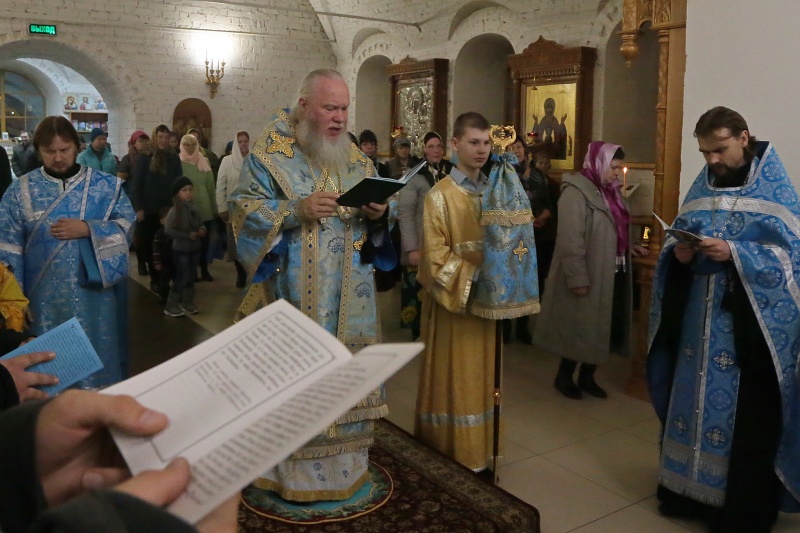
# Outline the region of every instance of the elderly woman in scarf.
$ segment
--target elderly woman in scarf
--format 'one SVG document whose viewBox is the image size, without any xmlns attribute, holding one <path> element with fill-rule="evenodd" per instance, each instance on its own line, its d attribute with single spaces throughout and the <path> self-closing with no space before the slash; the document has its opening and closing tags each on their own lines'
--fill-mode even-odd
<svg viewBox="0 0 800 533">
<path fill-rule="evenodd" d="M 201 279 L 205 281 L 214 281 L 208 270 L 208 257 L 209 237 L 211 233 L 214 216 L 217 210 L 216 203 L 216 190 L 214 176 L 208 159 L 201 153 L 199 143 L 195 136 L 188 134 L 182 137 L 180 145 L 180 159 L 182 163 L 183 175 L 189 178 L 192 182 L 194 190 L 193 204 L 200 215 L 207 230 L 201 241 L 200 261 Z"/>
<path fill-rule="evenodd" d="M 246 273 L 238 258 L 235 239 L 229 214 L 228 199 L 237 188 L 244 160 L 249 152 L 249 136 L 248 132 L 241 130 L 236 132 L 233 143 L 235 146 L 232 150 L 230 156 L 222 159 L 218 175 L 216 187 L 216 202 L 221 220 L 226 223 L 227 235 L 227 259 L 234 262 L 237 272 L 236 288 L 243 288 L 246 284 Z"/>
<path fill-rule="evenodd" d="M 603 142 L 591 142 L 581 172 L 563 174 L 561 198 L 558 203 L 559 217 L 555 251 L 534 335 L 534 344 L 562 357 L 554 385 L 566 398 L 581 399 L 582 391 L 599 398 L 607 398 L 607 393 L 595 381 L 594 374 L 598 364 L 605 363 L 611 350 L 627 356 L 631 301 L 631 256 L 647 256 L 648 250 L 640 246 L 630 246 L 629 237 L 630 216 L 620 192 L 624 153 L 620 146 Z M 581 363 L 577 386 L 572 377 L 579 361 Z"/>
</svg>

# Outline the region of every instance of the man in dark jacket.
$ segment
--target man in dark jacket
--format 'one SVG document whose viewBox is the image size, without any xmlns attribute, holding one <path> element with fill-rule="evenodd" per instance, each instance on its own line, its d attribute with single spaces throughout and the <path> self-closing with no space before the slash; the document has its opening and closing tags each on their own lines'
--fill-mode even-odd
<svg viewBox="0 0 800 533">
<path fill-rule="evenodd" d="M 133 180 L 131 189 L 131 200 L 137 216 L 136 233 L 137 242 L 142 246 L 143 254 L 146 259 L 151 280 L 151 290 L 158 292 L 158 272 L 153 267 L 152 245 L 155 234 L 160 226 L 159 213 L 162 207 L 172 207 L 171 187 L 173 183 L 182 173 L 182 165 L 179 157 L 169 146 L 170 129 L 164 125 L 158 125 L 153 136 L 155 147 L 153 155 L 144 154 L 136 158 L 133 170 Z"/>
<path fill-rule="evenodd" d="M 12 167 L 15 175 L 19 177 L 42 165 L 32 144 L 28 132 L 24 131 L 20 135 L 20 143 L 13 147 L 12 162 Z"/>
<path fill-rule="evenodd" d="M 12 172 L 11 167 L 7 153 L 3 150 L 0 154 L 0 199 L 5 192 L 5 191 L 12 182 Z"/>
</svg>

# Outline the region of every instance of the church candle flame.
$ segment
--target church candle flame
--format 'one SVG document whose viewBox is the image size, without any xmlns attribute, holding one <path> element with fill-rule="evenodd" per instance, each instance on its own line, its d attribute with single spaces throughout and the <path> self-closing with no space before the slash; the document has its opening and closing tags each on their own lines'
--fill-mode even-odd
<svg viewBox="0 0 800 533">
<path fill-rule="evenodd" d="M 627 191 L 627 177 L 628 169 L 627 167 L 623 167 L 623 195 L 625 195 Z"/>
</svg>

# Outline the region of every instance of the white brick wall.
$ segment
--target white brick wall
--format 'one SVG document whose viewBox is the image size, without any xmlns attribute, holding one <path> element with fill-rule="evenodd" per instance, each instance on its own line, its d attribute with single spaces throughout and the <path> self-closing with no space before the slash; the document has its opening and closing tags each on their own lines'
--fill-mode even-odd
<svg viewBox="0 0 800 533">
<path fill-rule="evenodd" d="M 211 147 L 219 153 L 236 129 L 246 129 L 257 136 L 272 108 L 288 105 L 302 76 L 312 68 L 337 65 L 349 82 L 353 96 L 353 113 L 357 113 L 355 83 L 360 65 L 371 56 L 383 55 L 396 63 L 408 55 L 421 59 L 442 57 L 450 59 L 451 71 L 460 50 L 469 39 L 488 32 L 504 36 L 518 53 L 541 34 L 562 44 L 598 46 L 599 58 L 595 83 L 595 131 L 602 131 L 603 51 L 611 29 L 620 21 L 622 0 L 504 0 L 469 2 L 457 0 L 258 0 L 258 8 L 199 0 L 37 0 L 33 2 L 0 2 L 0 60 L 24 57 L 48 59 L 74 69 L 95 86 L 111 109 L 110 140 L 119 151 L 134 128 L 150 130 L 159 123 L 171 124 L 173 108 L 183 99 L 193 97 L 205 100 L 212 110 L 214 135 Z M 202 32 L 186 29 L 221 30 L 230 43 L 225 75 L 216 98 L 211 101 L 204 79 Z M 325 16 L 298 12 L 297 8 L 335 12 L 420 23 L 422 29 L 386 23 Z M 57 23 L 58 37 L 27 35 L 28 23 Z M 370 28 L 382 32 L 353 45 L 358 32 Z"/>
<path fill-rule="evenodd" d="M 622 19 L 622 0 L 496 0 L 492 2 L 467 2 L 451 0 L 328 0 L 310 0 L 317 9 L 339 10 L 349 13 L 421 23 L 422 32 L 413 27 L 401 26 L 378 22 L 344 19 L 332 19 L 337 39 L 334 48 L 340 69 L 354 88 L 360 66 L 368 59 L 376 55 L 384 55 L 395 63 L 408 56 L 422 60 L 437 57 L 450 59 L 450 99 L 452 104 L 453 87 L 453 71 L 459 52 L 469 40 L 481 34 L 490 33 L 501 35 L 509 41 L 516 53 L 520 53 L 540 35 L 565 45 L 598 47 L 598 61 L 596 65 L 593 136 L 600 136 L 603 121 L 602 108 L 605 47 L 612 30 Z M 353 49 L 353 39 L 367 28 L 373 28 L 382 32 L 368 37 Z M 479 7 L 498 3 L 501 7 L 486 7 L 470 13 L 469 6 Z M 354 94 L 353 112 L 357 113 L 357 98 Z M 453 120 L 452 105 L 448 111 L 449 123 Z"/>
<path fill-rule="evenodd" d="M 112 0 L 100 2 L 89 0 L 37 0 L 33 2 L 0 2 L 0 60 L 26 57 L 52 60 L 79 72 L 101 93 L 110 109 L 110 143 L 122 154 L 131 131 L 138 128 L 150 131 L 161 122 L 171 125 L 174 108 L 183 99 L 192 97 L 204 100 L 212 110 L 213 130 L 212 148 L 220 154 L 237 129 L 248 129 L 253 136 L 259 134 L 271 109 L 288 105 L 302 76 L 310 68 L 336 65 L 332 47 L 316 15 L 296 12 L 281 13 L 262 6 L 312 8 L 307 2 L 291 0 L 259 2 L 259 10 L 215 2 L 167 0 Z M 205 82 L 203 33 L 179 28 L 195 28 L 239 33 L 225 33 L 232 48 L 227 58 L 226 72 L 215 99 L 211 100 Z M 58 36 L 29 36 L 27 30 L 28 23 L 53 23 L 58 25 Z M 61 109 L 47 109 L 53 115 Z"/>
</svg>

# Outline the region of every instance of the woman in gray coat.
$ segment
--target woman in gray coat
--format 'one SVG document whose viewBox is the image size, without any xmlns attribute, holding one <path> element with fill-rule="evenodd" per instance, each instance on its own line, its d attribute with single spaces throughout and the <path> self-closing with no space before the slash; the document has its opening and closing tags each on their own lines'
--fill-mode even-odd
<svg viewBox="0 0 800 533">
<path fill-rule="evenodd" d="M 444 146 L 442 138 L 438 133 L 432 131 L 425 134 L 423 141 L 425 158 L 428 164 L 413 177 L 406 186 L 401 189 L 398 202 L 398 221 L 401 237 L 401 264 L 403 268 L 401 283 L 401 327 L 412 331 L 412 341 L 420 337 L 420 323 L 421 301 L 419 296 L 422 286 L 415 280 L 420 259 L 423 211 L 425 197 L 435 183 L 449 174 L 453 165 L 448 161 L 443 159 L 444 153 Z"/>
<path fill-rule="evenodd" d="M 563 175 L 561 198 L 558 203 L 559 217 L 555 252 L 534 334 L 534 344 L 562 356 L 554 386 L 567 398 L 580 399 L 582 390 L 595 397 L 604 398 L 608 395 L 594 380 L 597 364 L 606 363 L 611 347 L 626 354 L 631 307 L 631 254 L 638 256 L 647 255 L 648 250 L 636 245 L 629 247 L 630 215 L 621 197 L 619 177 L 623 167 L 624 151 L 617 145 L 601 142 L 591 142 L 582 171 Z M 572 377 L 578 362 L 582 362 L 576 387 Z"/>
</svg>

